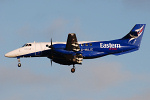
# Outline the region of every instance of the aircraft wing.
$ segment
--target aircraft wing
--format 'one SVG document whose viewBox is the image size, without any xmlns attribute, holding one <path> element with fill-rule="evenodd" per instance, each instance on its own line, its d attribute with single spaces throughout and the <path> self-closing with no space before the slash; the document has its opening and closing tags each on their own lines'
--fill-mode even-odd
<svg viewBox="0 0 150 100">
<path fill-rule="evenodd" d="M 74 33 L 70 33 L 69 32 L 68 37 L 65 50 L 72 51 L 80 51 L 80 49 L 79 45 L 77 41 L 76 34 Z"/>
</svg>

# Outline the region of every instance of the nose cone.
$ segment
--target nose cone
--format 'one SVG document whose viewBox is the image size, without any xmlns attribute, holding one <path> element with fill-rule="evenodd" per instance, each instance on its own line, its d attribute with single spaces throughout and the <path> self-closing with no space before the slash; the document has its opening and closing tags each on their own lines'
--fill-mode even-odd
<svg viewBox="0 0 150 100">
<path fill-rule="evenodd" d="M 16 56 L 11 52 L 9 52 L 5 54 L 5 57 L 11 57 L 9 58 L 14 57 Z"/>
<path fill-rule="evenodd" d="M 6 52 L 5 57 L 9 57 L 10 55 L 11 54 L 7 53 Z"/>
<path fill-rule="evenodd" d="M 5 54 L 5 57 L 14 58 L 12 57 L 17 57 L 17 51 L 19 50 L 15 50 L 10 52 L 9 52 Z"/>
</svg>

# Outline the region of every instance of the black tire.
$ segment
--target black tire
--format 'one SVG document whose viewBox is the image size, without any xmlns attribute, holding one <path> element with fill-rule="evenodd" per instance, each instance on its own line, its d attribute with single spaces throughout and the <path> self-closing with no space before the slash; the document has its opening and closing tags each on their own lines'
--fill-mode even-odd
<svg viewBox="0 0 150 100">
<path fill-rule="evenodd" d="M 21 67 L 21 63 L 18 63 L 18 67 Z"/>
<path fill-rule="evenodd" d="M 75 68 L 72 68 L 71 71 L 73 74 L 75 72 Z"/>
</svg>

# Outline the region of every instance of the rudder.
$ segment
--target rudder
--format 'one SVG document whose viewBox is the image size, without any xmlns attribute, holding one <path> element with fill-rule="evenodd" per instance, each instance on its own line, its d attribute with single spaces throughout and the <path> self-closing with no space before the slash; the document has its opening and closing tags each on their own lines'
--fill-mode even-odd
<svg viewBox="0 0 150 100">
<path fill-rule="evenodd" d="M 144 31 L 146 24 L 136 24 L 128 34 L 121 39 L 121 40 L 125 40 L 129 43 L 128 44 L 134 45 L 140 47 L 140 45 Z"/>
</svg>

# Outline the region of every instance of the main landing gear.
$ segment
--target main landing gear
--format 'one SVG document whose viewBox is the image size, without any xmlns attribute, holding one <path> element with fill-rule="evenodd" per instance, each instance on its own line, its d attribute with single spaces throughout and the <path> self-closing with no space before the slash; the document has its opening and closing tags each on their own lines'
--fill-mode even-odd
<svg viewBox="0 0 150 100">
<path fill-rule="evenodd" d="M 76 72 L 75 71 L 75 66 L 73 64 L 73 68 L 71 70 L 72 73 Z"/>
<path fill-rule="evenodd" d="M 20 58 L 16 58 L 18 59 L 18 67 L 21 67 Z"/>
</svg>

